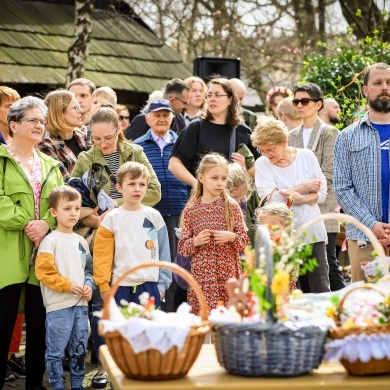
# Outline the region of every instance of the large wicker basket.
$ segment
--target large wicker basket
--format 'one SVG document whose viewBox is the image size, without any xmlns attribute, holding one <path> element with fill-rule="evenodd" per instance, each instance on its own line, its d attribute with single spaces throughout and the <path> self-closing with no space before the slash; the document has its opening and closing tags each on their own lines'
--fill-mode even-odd
<svg viewBox="0 0 390 390">
<path fill-rule="evenodd" d="M 347 292 L 339 303 L 336 311 L 335 312 L 335 321 L 337 326 L 335 329 L 331 329 L 330 336 L 333 339 L 343 339 L 346 337 L 354 335 L 358 336 L 362 334 L 369 335 L 376 335 L 385 333 L 390 335 L 390 324 L 382 325 L 375 325 L 364 327 L 354 327 L 345 329 L 340 326 L 340 314 L 342 313 L 346 299 L 352 292 L 359 290 L 372 290 L 376 291 L 386 299 L 387 295 L 383 290 L 372 284 L 366 284 L 354 287 Z M 341 359 L 340 361 L 350 375 L 369 375 L 390 373 L 390 360 L 386 358 L 380 359 L 371 358 L 368 362 L 363 362 L 358 359 L 353 363 L 346 359 Z"/>
<path fill-rule="evenodd" d="M 121 276 L 111 288 L 104 301 L 103 312 L 102 319 L 110 319 L 109 303 L 111 299 L 115 294 L 118 287 L 125 277 L 132 273 L 144 268 L 153 267 L 165 268 L 177 273 L 191 285 L 195 292 L 200 302 L 200 315 L 202 322 L 198 325 L 193 325 L 185 341 L 183 348 L 179 351 L 176 346 L 172 347 L 167 353 L 163 355 L 157 349 L 152 349 L 136 354 L 133 350 L 130 344 L 122 335 L 119 331 L 109 332 L 102 334 L 113 358 L 117 365 L 126 377 L 142 380 L 165 380 L 182 378 L 186 375 L 196 359 L 203 343 L 205 334 L 210 331 L 210 326 L 207 320 L 208 314 L 207 303 L 199 285 L 189 273 L 180 267 L 174 264 L 165 262 L 148 262 L 130 269 Z"/>
<path fill-rule="evenodd" d="M 330 330 L 330 337 L 333 339 L 340 339 L 352 335 L 358 335 L 363 333 L 367 335 L 383 333 L 390 333 L 390 325 L 383 325 L 363 327 L 357 327 L 345 329 L 340 327 L 340 319 L 339 314 L 343 307 L 346 298 L 351 292 L 361 288 L 376 290 L 382 294 L 386 295 L 382 290 L 371 284 L 365 284 L 362 286 L 358 286 L 350 290 L 339 303 L 339 308 L 336 312 L 335 320 L 337 327 Z M 383 265 L 383 270 L 387 278 L 389 273 L 387 260 L 385 254 L 384 249 L 376 237 L 370 229 L 362 224 L 353 217 L 345 214 L 329 213 L 303 224 L 300 229 L 305 229 L 312 224 L 320 220 L 325 220 L 334 219 L 343 220 L 354 225 L 360 229 L 369 239 L 381 260 Z M 372 358 L 369 362 L 363 362 L 359 359 L 354 362 L 351 362 L 345 359 L 341 359 L 340 361 L 350 375 L 366 375 L 386 373 L 390 373 L 390 360 L 386 359 L 377 360 Z"/>
<path fill-rule="evenodd" d="M 290 377 L 305 374 L 318 367 L 322 359 L 327 332 L 327 329 L 311 325 L 301 327 L 296 331 L 281 324 L 273 323 L 271 319 L 271 312 L 268 312 L 269 319 L 267 323 L 218 325 L 213 327 L 212 334 L 216 349 L 218 361 L 228 372 L 235 375 L 255 377 Z M 255 248 L 258 257 L 260 247 L 264 248 L 266 257 L 266 271 L 269 284 L 272 279 L 273 267 L 273 261 L 269 235 L 268 231 L 264 227 L 259 226 L 256 233 Z M 268 295 L 271 293 L 268 285 Z"/>
</svg>

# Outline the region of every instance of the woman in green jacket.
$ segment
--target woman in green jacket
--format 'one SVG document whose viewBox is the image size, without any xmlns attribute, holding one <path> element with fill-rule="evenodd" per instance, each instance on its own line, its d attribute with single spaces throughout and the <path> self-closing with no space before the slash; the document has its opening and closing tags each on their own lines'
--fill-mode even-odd
<svg viewBox="0 0 390 390">
<path fill-rule="evenodd" d="M 63 184 L 62 178 L 57 161 L 37 151 L 33 148 L 42 138 L 45 132 L 47 109 L 43 102 L 36 97 L 28 96 L 12 104 L 7 115 L 9 133 L 13 140 L 11 145 L 0 145 L 0 242 L 1 248 L 0 265 L 1 269 L 0 278 L 0 388 L 3 387 L 6 370 L 8 350 L 20 300 L 24 302 L 26 326 L 26 380 L 25 385 L 26 389 L 41 389 L 45 366 L 44 359 L 45 347 L 45 310 L 38 281 L 34 269 L 35 251 L 46 234 L 55 227 L 55 220 L 49 213 L 48 197 L 53 188 Z"/>
<path fill-rule="evenodd" d="M 111 199 L 116 208 L 123 203 L 122 195 L 116 190 L 116 174 L 118 169 L 124 162 L 131 161 L 136 161 L 146 166 L 150 173 L 150 180 L 143 203 L 148 206 L 152 207 L 161 200 L 161 187 L 156 175 L 149 161 L 143 151 L 142 147 L 136 145 L 124 140 L 122 133 L 119 130 L 119 122 L 117 113 L 112 108 L 104 107 L 94 113 L 91 118 L 90 124 L 92 139 L 94 146 L 91 150 L 81 153 L 73 170 L 71 176 L 80 178 L 89 170 L 93 163 L 97 163 L 104 167 L 100 172 L 102 176 L 100 182 L 105 192 Z M 106 212 L 98 216 L 97 209 L 86 211 L 87 208 L 83 208 L 82 215 L 88 215 L 81 220 L 83 225 L 97 229 L 106 213 Z M 107 385 L 108 379 L 107 375 L 102 365 L 98 361 L 98 371 L 92 379 L 92 386 L 96 388 L 103 388 Z M 91 328 L 95 351 L 98 357 L 98 349 L 104 342 L 97 332 L 97 318 L 93 316 L 91 320 Z M 102 302 L 98 287 L 94 292 L 92 299 L 92 307 L 93 311 L 99 311 L 102 306 Z"/>
</svg>

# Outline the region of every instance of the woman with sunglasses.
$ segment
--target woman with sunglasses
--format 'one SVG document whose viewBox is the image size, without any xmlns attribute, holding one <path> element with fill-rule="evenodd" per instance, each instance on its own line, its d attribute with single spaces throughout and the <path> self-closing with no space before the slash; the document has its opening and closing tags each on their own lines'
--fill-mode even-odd
<svg viewBox="0 0 390 390">
<path fill-rule="evenodd" d="M 239 102 L 233 87 L 229 80 L 224 78 L 215 78 L 210 81 L 206 95 L 207 101 L 207 109 L 200 119 L 193 120 L 180 135 L 174 146 L 172 151 L 168 168 L 177 178 L 192 187 L 196 184 L 195 172 L 203 155 L 212 152 L 216 152 L 223 155 L 228 159 L 238 163 L 244 168 L 247 169 L 245 158 L 242 154 L 236 153 L 240 145 L 244 144 L 256 158 L 259 155 L 252 145 L 250 139 L 251 130 L 245 125 L 241 116 Z M 247 171 L 254 178 L 254 166 Z"/>
<path fill-rule="evenodd" d="M 288 146 L 287 138 L 288 132 L 287 128 L 281 121 L 261 116 L 251 137 L 254 145 L 262 155 L 255 163 L 255 181 L 258 194 L 261 199 L 268 199 L 268 202 L 277 201 L 284 202 L 292 209 L 294 216 L 294 228 L 298 228 L 307 221 L 321 214 L 318 203 L 324 202 L 327 194 L 327 184 L 316 157 L 312 151 L 307 149 L 298 149 Z M 313 244 L 312 254 L 319 266 L 307 274 L 311 293 L 330 292 L 329 285 L 328 266 L 325 243 L 327 240 L 327 236 L 324 223 L 321 221 L 311 226 L 308 230 L 308 234 L 304 239 L 306 244 Z"/>
<path fill-rule="evenodd" d="M 27 96 L 13 103 L 9 109 L 7 116 L 8 131 L 12 141 L 11 145 L 0 145 L 0 207 L 1 211 L 0 234 L 1 251 L 0 265 L 0 389 L 3 389 L 7 363 L 7 356 L 20 301 L 24 304 L 26 327 L 26 352 L 25 356 L 26 370 L 25 389 L 43 390 L 42 382 L 45 369 L 45 324 L 46 312 L 43 302 L 39 282 L 35 274 L 35 251 L 46 234 L 57 225 L 49 210 L 48 196 L 53 189 L 63 184 L 58 162 L 35 149 L 36 144 L 42 139 L 45 131 L 47 108 L 41 99 L 31 96 Z"/>
<path fill-rule="evenodd" d="M 161 200 L 161 187 L 156 175 L 148 159 L 140 146 L 124 140 L 123 134 L 119 132 L 120 126 L 118 116 L 114 109 L 107 107 L 102 107 L 93 113 L 90 122 L 92 141 L 94 146 L 91 150 L 81 153 L 77 162 L 72 172 L 72 177 L 82 178 L 85 172 L 88 172 L 92 164 L 99 164 L 103 167 L 101 181 L 107 182 L 103 187 L 104 191 L 112 200 L 115 206 L 123 204 L 123 199 L 116 187 L 116 175 L 117 171 L 122 164 L 129 161 L 136 161 L 146 166 L 150 173 L 150 181 L 142 204 L 152 207 Z M 99 215 L 97 209 L 90 209 L 88 214 L 84 207 L 81 215 L 89 215 L 83 218 L 81 222 L 85 226 L 97 229 L 106 213 Z M 98 370 L 92 380 L 92 386 L 95 388 L 105 388 L 108 382 L 108 377 L 102 364 L 98 360 Z M 103 338 L 98 335 L 97 326 L 98 318 L 94 316 L 91 319 L 91 330 L 96 356 L 98 356 L 99 347 L 104 343 Z M 102 302 L 98 287 L 94 291 L 92 299 L 92 311 L 98 311 L 102 309 Z"/>
<path fill-rule="evenodd" d="M 120 127 L 119 131 L 124 137 L 127 129 L 128 129 L 130 122 L 130 116 L 128 108 L 124 105 L 120 104 L 116 104 L 116 111 L 118 115 Z"/>
<path fill-rule="evenodd" d="M 87 142 L 85 133 L 80 130 L 82 123 L 82 111 L 80 106 L 74 93 L 62 89 L 58 89 L 47 94 L 44 101 L 48 108 L 46 131 L 45 137 L 38 145 L 39 150 L 60 162 L 60 168 L 64 181 L 67 182 L 76 163 L 79 153 L 88 150 L 90 147 Z"/>
</svg>

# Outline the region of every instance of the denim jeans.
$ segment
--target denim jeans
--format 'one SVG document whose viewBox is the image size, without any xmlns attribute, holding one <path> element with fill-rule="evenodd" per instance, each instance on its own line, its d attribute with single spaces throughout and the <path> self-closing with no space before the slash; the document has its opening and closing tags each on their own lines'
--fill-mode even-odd
<svg viewBox="0 0 390 390">
<path fill-rule="evenodd" d="M 85 359 L 87 352 L 88 328 L 88 306 L 72 306 L 72 307 L 47 313 L 46 318 L 46 346 L 45 361 L 50 383 L 51 383 L 53 390 L 60 390 L 64 389 L 62 374 L 63 374 L 62 360 L 64 356 L 64 351 L 69 341 L 70 351 L 70 360 L 69 360 L 71 384 L 71 389 L 81 388 L 85 373 Z"/>
</svg>

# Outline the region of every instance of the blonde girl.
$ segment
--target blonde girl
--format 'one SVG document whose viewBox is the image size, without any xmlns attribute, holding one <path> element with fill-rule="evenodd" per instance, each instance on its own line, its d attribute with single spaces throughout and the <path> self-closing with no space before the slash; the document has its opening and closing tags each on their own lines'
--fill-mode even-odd
<svg viewBox="0 0 390 390">
<path fill-rule="evenodd" d="M 216 153 L 211 153 L 204 156 L 199 165 L 197 173 L 197 181 L 192 195 L 183 212 L 181 220 L 182 235 L 178 245 L 178 253 L 184 256 L 192 258 L 191 273 L 201 286 L 205 295 L 209 309 L 215 308 L 221 301 L 227 304 L 228 297 L 226 289 L 226 281 L 232 277 L 239 278 L 242 273 L 239 254 L 249 243 L 242 211 L 237 203 L 230 196 L 226 188 L 229 173 L 228 162 L 225 157 Z M 199 304 L 193 290 L 189 287 L 187 299 L 194 313 L 199 313 Z"/>
</svg>

